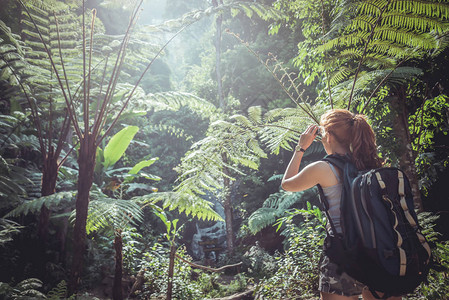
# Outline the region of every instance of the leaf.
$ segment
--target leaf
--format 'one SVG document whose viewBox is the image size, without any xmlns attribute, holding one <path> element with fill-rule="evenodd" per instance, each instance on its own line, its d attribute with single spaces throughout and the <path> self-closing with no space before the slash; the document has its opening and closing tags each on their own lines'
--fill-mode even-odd
<svg viewBox="0 0 449 300">
<path fill-rule="evenodd" d="M 107 168 L 113 165 L 122 157 L 129 145 L 132 140 L 139 129 L 137 126 L 128 126 L 123 129 L 113 136 L 105 148 L 103 153 L 104 157 L 104 168 Z"/>
<path fill-rule="evenodd" d="M 149 160 L 142 161 L 136 164 L 128 173 L 129 174 L 137 174 L 142 168 L 150 166 L 156 161 L 160 158 L 153 158 Z"/>
</svg>

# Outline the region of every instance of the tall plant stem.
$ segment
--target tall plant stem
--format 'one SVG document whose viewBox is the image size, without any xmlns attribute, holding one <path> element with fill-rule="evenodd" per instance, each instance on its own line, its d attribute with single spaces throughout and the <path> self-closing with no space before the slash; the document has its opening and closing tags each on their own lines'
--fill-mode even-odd
<svg viewBox="0 0 449 300">
<path fill-rule="evenodd" d="M 54 71 L 63 95 L 65 101 L 68 109 L 69 116 L 71 120 L 75 130 L 75 131 L 79 138 L 83 135 L 79 127 L 79 125 L 74 115 L 76 113 L 70 109 L 71 105 L 70 104 L 70 100 L 64 88 L 64 85 L 57 69 L 50 50 L 49 50 L 47 45 L 44 40 L 41 32 L 39 28 L 27 7 L 21 0 L 17 0 L 25 10 L 27 14 L 32 22 L 35 28 L 38 33 L 40 40 L 44 47 L 46 54 L 47 54 L 51 64 Z"/>
<path fill-rule="evenodd" d="M 360 71 L 366 55 L 370 43 L 374 35 L 375 31 L 375 29 L 382 19 L 383 13 L 387 8 L 392 0 L 388 0 L 385 6 L 381 9 L 378 17 L 376 21 L 372 26 L 370 34 L 365 42 L 365 46 L 363 52 L 359 61 L 358 66 L 355 73 L 350 95 L 347 107 L 348 111 L 350 108 L 351 104 L 356 83 L 358 78 L 358 75 Z"/>
<path fill-rule="evenodd" d="M 36 105 L 32 100 L 25 87 L 25 86 L 19 76 L 12 67 L 7 60 L 2 58 L 2 60 L 8 67 L 17 81 L 21 89 L 24 94 L 29 106 L 31 111 L 31 115 L 37 130 L 40 149 L 44 160 L 45 158 L 46 148 L 44 144 L 41 127 L 41 124 L 38 112 L 36 106 Z"/>
<path fill-rule="evenodd" d="M 133 95 L 143 78 L 150 68 L 153 63 L 156 59 L 163 51 L 174 38 L 176 37 L 189 26 L 193 23 L 189 23 L 191 24 L 188 24 L 183 27 L 170 38 L 159 50 L 153 58 L 149 63 L 135 84 L 132 90 L 127 97 L 127 98 L 124 104 L 120 110 L 118 114 L 112 122 L 108 129 L 106 130 L 104 135 L 98 140 L 97 144 L 99 144 L 104 137 L 108 135 L 129 103 Z"/>
<path fill-rule="evenodd" d="M 257 59 L 272 76 L 278 83 L 282 89 L 295 104 L 302 110 L 315 122 L 319 124 L 318 117 L 314 116 L 313 112 L 306 108 L 306 106 L 300 103 L 299 103 L 297 99 L 301 99 L 302 103 L 306 102 L 302 99 L 302 95 L 299 92 L 297 87 L 291 77 L 286 70 L 282 69 L 284 76 L 280 79 L 275 72 L 275 70 L 272 70 L 266 62 L 262 60 L 262 59 L 254 50 L 250 48 L 248 44 L 244 41 L 237 35 L 233 33 L 228 30 L 227 33 L 233 35 L 239 42 L 245 46 L 250 53 L 254 55 Z M 290 82 L 293 86 L 295 90 L 298 94 L 298 97 L 294 97 L 287 88 L 282 82 L 281 79 L 285 76 L 287 76 Z"/>
<path fill-rule="evenodd" d="M 326 32 L 325 23 L 325 10 L 324 1 L 322 0 L 320 1 L 321 5 L 321 9 L 322 27 L 322 33 L 324 39 L 324 37 Z M 332 110 L 333 108 L 333 101 L 330 84 L 330 78 L 329 71 L 326 67 L 325 74 L 326 72 L 327 85 L 329 96 L 330 103 Z M 323 42 L 324 44 L 324 40 L 323 38 Z"/>
<path fill-rule="evenodd" d="M 403 60 L 397 64 L 381 81 L 376 87 L 370 95 L 367 100 L 360 113 L 363 114 L 364 112 L 371 100 L 383 84 L 394 72 L 405 60 Z"/>
</svg>

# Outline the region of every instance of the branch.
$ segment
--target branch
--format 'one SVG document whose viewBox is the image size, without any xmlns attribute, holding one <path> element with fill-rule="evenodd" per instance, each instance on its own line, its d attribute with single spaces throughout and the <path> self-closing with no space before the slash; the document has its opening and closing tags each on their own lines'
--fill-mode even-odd
<svg viewBox="0 0 449 300">
<path fill-rule="evenodd" d="M 1 59 L 8 67 L 16 79 L 26 98 L 31 110 L 31 114 L 37 130 L 39 143 L 40 145 L 41 153 L 45 160 L 45 156 L 46 150 L 44 144 L 39 116 L 37 108 L 33 107 L 33 102 L 27 92 L 20 78 L 10 64 L 5 58 L 1 57 Z M 7 140 L 5 139 L 4 143 Z M 11 135 L 13 132 L 12 130 Z"/>
<path fill-rule="evenodd" d="M 28 9 L 26 5 L 21 1 L 23 0 L 18 0 L 21 5 L 25 10 L 27 14 L 31 20 L 36 30 L 48 56 L 53 69 L 55 72 L 57 79 L 65 100 L 68 110 L 70 118 L 74 126 L 76 132 L 80 139 L 82 136 L 82 134 L 77 121 L 74 116 L 75 112 L 71 110 L 71 106 L 68 98 L 64 88 L 64 84 L 63 84 L 58 72 L 52 56 L 51 52 L 48 48 L 38 27 L 38 26 L 35 21 Z"/>
<path fill-rule="evenodd" d="M 365 104 L 360 113 L 363 114 L 363 113 L 367 107 L 373 97 L 377 92 L 383 84 L 393 73 L 399 66 L 407 60 L 408 59 L 404 59 L 395 66 L 381 81 L 376 87 L 373 92 L 372 92 L 368 98 L 367 102 Z"/>
<path fill-rule="evenodd" d="M 184 30 L 193 23 L 193 22 L 188 24 L 183 27 L 170 38 L 159 50 L 154 57 L 149 63 L 134 86 L 133 90 L 131 92 L 128 96 L 124 104 L 118 114 L 104 134 L 99 138 L 98 143 L 99 144 L 103 138 L 107 136 L 114 126 L 125 109 L 129 103 L 130 100 L 141 81 L 155 60 L 162 52 L 175 37 L 177 36 Z"/>
<path fill-rule="evenodd" d="M 117 57 L 108 85 L 102 105 L 98 114 L 98 118 L 94 120 L 94 124 L 92 132 L 96 140 L 100 134 L 101 129 L 107 119 L 103 117 L 108 110 L 109 103 L 113 95 L 114 90 L 121 70 L 122 63 L 123 63 L 130 34 L 131 34 L 132 28 L 135 24 L 135 20 L 138 12 L 143 0 L 141 0 L 130 19 L 127 29 L 122 41 Z M 99 143 L 102 139 L 106 134 L 97 142 Z"/>
<path fill-rule="evenodd" d="M 273 77 L 279 84 L 284 91 L 295 104 L 301 109 L 314 121 L 319 125 L 319 120 L 314 116 L 312 112 L 307 109 L 297 101 L 298 97 L 302 102 L 306 102 L 302 98 L 300 92 L 297 98 L 294 97 L 284 85 L 273 70 L 269 67 L 267 63 L 263 61 L 259 55 L 253 50 L 249 46 L 246 42 L 241 39 L 238 35 L 234 33 L 229 30 L 226 30 L 227 33 L 234 36 L 239 42 L 245 46 L 249 52 L 255 56 L 258 60 Z M 290 75 L 286 72 L 284 68 L 280 67 L 285 74 L 283 75 L 287 77 L 293 86 L 296 92 L 298 92 L 297 86 L 295 85 L 293 80 L 292 80 Z"/>
<path fill-rule="evenodd" d="M 221 272 L 224 270 L 229 268 L 241 266 L 243 263 L 241 262 L 236 264 L 228 265 L 223 266 L 219 268 L 213 268 L 196 264 L 185 259 L 176 254 L 175 253 L 175 257 L 188 264 L 192 267 L 201 269 L 206 271 L 213 272 Z"/>
</svg>

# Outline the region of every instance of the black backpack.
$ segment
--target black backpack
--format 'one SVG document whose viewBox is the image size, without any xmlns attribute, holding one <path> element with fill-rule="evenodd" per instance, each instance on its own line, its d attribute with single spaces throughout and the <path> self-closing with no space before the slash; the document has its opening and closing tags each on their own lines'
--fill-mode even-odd
<svg viewBox="0 0 449 300">
<path fill-rule="evenodd" d="M 363 171 L 358 171 L 348 156 L 334 155 L 328 155 L 323 159 L 341 170 L 344 184 L 340 206 L 342 234 L 338 234 L 327 210 L 328 206 L 321 187 L 319 187 L 322 202 L 334 235 L 327 236 L 330 241 L 329 246 L 325 247 L 325 251 L 330 260 L 338 265 L 341 272 L 345 272 L 355 279 L 367 286 L 376 298 L 381 298 L 375 291 L 382 292 L 385 299 L 391 296 L 400 296 L 413 292 L 420 283 L 426 280 L 429 269 L 431 251 L 426 239 L 420 231 L 414 207 L 411 189 L 408 179 L 402 171 L 396 168 L 381 168 Z"/>
</svg>

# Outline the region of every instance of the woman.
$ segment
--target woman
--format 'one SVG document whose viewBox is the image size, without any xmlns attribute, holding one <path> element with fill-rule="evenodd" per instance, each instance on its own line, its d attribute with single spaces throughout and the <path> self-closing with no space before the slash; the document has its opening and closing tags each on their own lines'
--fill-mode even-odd
<svg viewBox="0 0 449 300">
<path fill-rule="evenodd" d="M 342 189 L 341 174 L 339 170 L 327 162 L 319 161 L 310 164 L 298 173 L 300 164 L 304 153 L 314 140 L 320 130 L 322 137 L 322 142 L 327 154 L 350 155 L 354 163 L 359 170 L 377 168 L 381 166 L 382 162 L 377 152 L 374 132 L 364 116 L 359 114 L 353 114 L 347 110 L 337 109 L 328 112 L 321 117 L 320 127 L 316 125 L 309 126 L 301 136 L 296 147 L 292 158 L 285 172 L 282 182 L 283 190 L 298 192 L 308 189 L 318 184 L 322 187 L 325 196 L 329 204 L 329 214 L 333 221 L 337 232 L 341 233 L 340 218 L 340 200 Z M 322 256 L 320 268 L 320 278 L 319 287 L 321 299 L 325 300 L 356 299 L 362 294 L 363 299 L 375 299 L 369 290 L 361 283 L 357 281 L 344 272 L 340 275 L 337 271 L 337 266 L 328 259 L 327 255 Z M 402 297 L 390 297 L 389 300 L 398 300 Z"/>
</svg>

